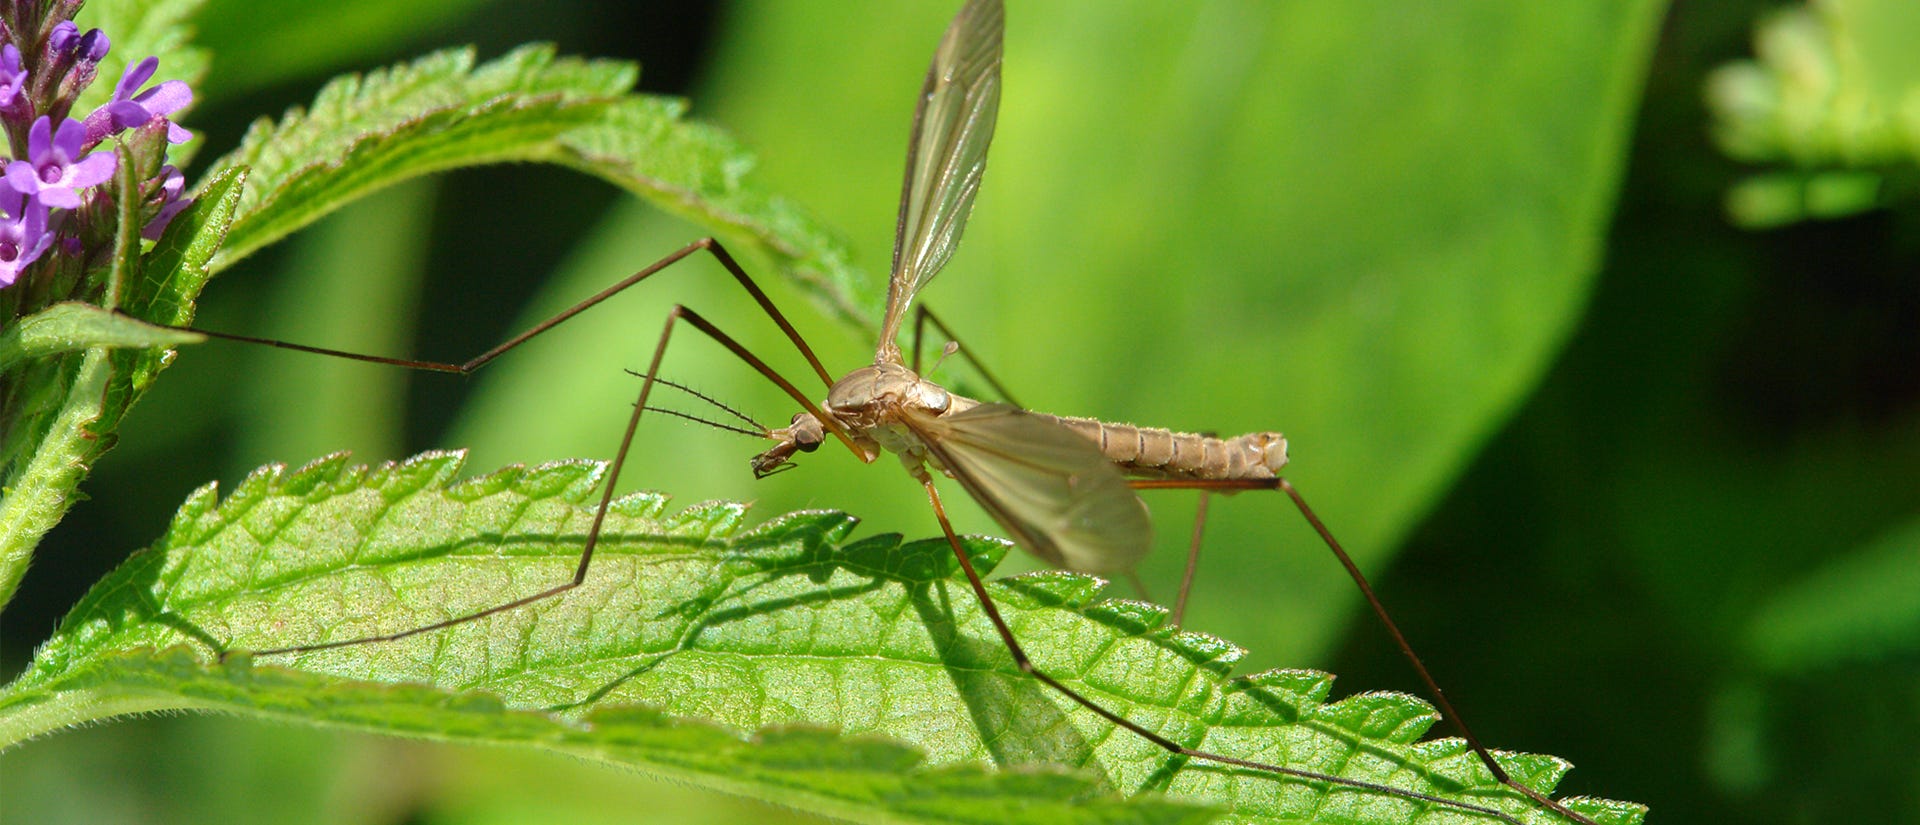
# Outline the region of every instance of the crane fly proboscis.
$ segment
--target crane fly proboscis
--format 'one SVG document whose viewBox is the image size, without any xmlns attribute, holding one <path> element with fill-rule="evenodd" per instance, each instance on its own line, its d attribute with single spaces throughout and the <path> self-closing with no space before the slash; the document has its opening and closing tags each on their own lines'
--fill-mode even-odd
<svg viewBox="0 0 1920 825">
<path fill-rule="evenodd" d="M 614 457 L 571 580 L 477 612 L 393 633 L 254 651 L 253 656 L 276 656 L 392 641 L 460 625 L 560 595 L 584 583 L 636 431 L 656 384 L 671 384 L 658 376 L 669 344 L 681 323 L 691 326 L 748 364 L 803 407 L 788 426 L 763 433 L 777 442 L 752 460 L 756 476 L 781 471 L 794 456 L 835 439 L 868 464 L 892 452 L 920 484 L 980 608 L 1019 669 L 1080 707 L 1180 758 L 1428 803 L 1454 811 L 1520 825 L 1522 820 L 1506 810 L 1376 783 L 1190 748 L 1115 712 L 1034 666 L 994 602 L 948 518 L 935 478 L 942 475 L 958 483 L 1017 544 L 1056 567 L 1097 574 L 1128 575 L 1150 549 L 1151 528 L 1139 489 L 1196 489 L 1205 494 L 1274 489 L 1285 494 L 1339 561 L 1413 667 L 1443 717 L 1450 720 L 1493 778 L 1568 821 L 1593 825 L 1593 821 L 1511 777 L 1462 720 L 1344 549 L 1295 488 L 1278 473 L 1287 463 L 1287 440 L 1275 431 L 1226 438 L 1027 411 L 1008 403 L 987 403 L 957 394 L 919 375 L 917 350 L 910 367 L 897 342 L 906 313 L 919 291 L 943 268 L 958 244 L 981 182 L 998 109 L 1004 16 L 1002 0 L 969 0 L 940 40 L 916 106 L 899 209 L 886 305 L 874 361 L 834 380 L 794 327 L 718 241 L 698 240 L 465 363 L 435 362 L 380 357 L 201 330 L 210 336 L 423 370 L 465 374 L 700 250 L 711 254 L 781 330 L 829 390 L 819 403 L 698 312 L 678 304 L 669 310 Z"/>
</svg>

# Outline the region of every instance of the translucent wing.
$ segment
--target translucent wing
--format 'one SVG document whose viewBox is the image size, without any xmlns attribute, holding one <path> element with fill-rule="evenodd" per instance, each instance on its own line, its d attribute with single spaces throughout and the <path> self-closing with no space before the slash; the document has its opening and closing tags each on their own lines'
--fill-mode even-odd
<svg viewBox="0 0 1920 825">
<path fill-rule="evenodd" d="M 917 416 L 907 419 L 929 450 L 1017 542 L 1054 566 L 1093 573 L 1112 574 L 1129 573 L 1150 548 L 1151 526 L 1144 506 L 1118 470 L 1083 436 L 1010 405 L 989 404 L 941 417 Z"/>
<path fill-rule="evenodd" d="M 959 241 L 982 177 L 999 103 L 1004 13 L 1001 0 L 971 0 L 949 26 L 933 58 L 916 111 L 907 160 L 887 304 L 879 347 L 884 360 L 899 361 L 895 338 L 906 309 L 915 294 L 944 266 Z"/>
</svg>

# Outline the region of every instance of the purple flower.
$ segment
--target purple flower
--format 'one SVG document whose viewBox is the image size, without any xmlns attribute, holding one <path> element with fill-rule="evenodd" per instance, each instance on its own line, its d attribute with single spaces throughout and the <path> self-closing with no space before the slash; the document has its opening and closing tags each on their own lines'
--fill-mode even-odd
<svg viewBox="0 0 1920 825">
<path fill-rule="evenodd" d="M 110 47 L 110 43 L 106 35 L 99 29 L 90 29 L 83 35 L 72 21 L 63 20 L 57 24 L 49 34 L 47 42 L 49 52 L 56 55 L 72 55 L 83 61 L 96 63 L 106 55 Z"/>
<path fill-rule="evenodd" d="M 23 94 L 23 89 L 29 77 L 23 66 L 21 52 L 11 43 L 0 46 L 0 112 L 13 113 L 21 113 L 26 111 L 27 102 Z"/>
<path fill-rule="evenodd" d="M 175 80 L 166 81 L 151 89 L 136 93 L 154 74 L 158 66 L 158 58 L 150 56 L 138 63 L 128 67 L 116 88 L 111 101 L 85 117 L 85 145 L 92 145 L 110 135 L 125 129 L 143 125 L 157 118 L 163 118 L 189 104 L 193 96 L 186 82 Z M 178 144 L 191 139 L 191 132 L 168 121 L 168 142 Z"/>
<path fill-rule="evenodd" d="M 148 240 L 158 240 L 173 217 L 193 202 L 192 198 L 181 198 L 184 191 L 184 179 L 181 172 L 171 164 L 162 167 L 158 176 L 161 181 L 160 194 L 160 211 L 142 227 L 142 237 Z"/>
<path fill-rule="evenodd" d="M 63 20 L 56 24 L 48 35 L 47 42 L 48 52 L 55 54 L 59 54 L 71 51 L 76 44 L 79 36 L 79 30 L 76 24 L 69 20 Z"/>
<path fill-rule="evenodd" d="M 55 234 L 47 229 L 49 211 L 47 206 L 23 193 L 4 187 L 0 188 L 0 238 L 0 287 L 9 286 L 17 280 L 22 270 L 39 258 L 52 243 Z"/>
<path fill-rule="evenodd" d="M 96 28 L 90 30 L 81 36 L 77 50 L 82 62 L 96 64 L 106 56 L 110 49 L 110 42 L 107 36 L 102 30 Z"/>
<path fill-rule="evenodd" d="M 96 152 L 81 158 L 84 127 L 72 120 L 63 120 L 55 131 L 48 116 L 41 116 L 32 126 L 29 135 L 28 160 L 15 160 L 5 168 L 6 185 L 19 192 L 31 195 L 49 207 L 73 209 L 81 205 L 79 191 L 109 180 L 116 169 L 117 157 L 109 151 Z"/>
</svg>

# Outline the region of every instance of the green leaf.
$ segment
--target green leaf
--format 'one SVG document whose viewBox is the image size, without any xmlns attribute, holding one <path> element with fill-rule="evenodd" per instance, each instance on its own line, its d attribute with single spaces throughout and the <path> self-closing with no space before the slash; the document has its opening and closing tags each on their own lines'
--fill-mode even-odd
<svg viewBox="0 0 1920 825">
<path fill-rule="evenodd" d="M 547 748 L 846 817 L 903 821 L 1185 821 L 1201 806 L 1252 819 L 1409 823 L 1421 807 L 1404 799 L 1178 760 L 1067 702 L 1018 670 L 979 612 L 943 540 L 902 543 L 896 534 L 847 541 L 856 522 L 840 512 L 796 512 L 744 530 L 745 506 L 714 502 L 676 511 L 658 494 L 629 495 L 613 507 L 586 584 L 562 596 L 465 625 L 390 642 L 214 662 L 213 650 L 267 649 L 404 630 L 534 593 L 570 577 L 602 478 L 602 464 L 576 461 L 459 480 L 459 454 L 427 454 L 401 464 L 353 468 L 341 454 L 290 473 L 278 465 L 259 470 L 223 501 L 210 484 L 191 496 L 162 540 L 98 583 L 0 698 L 0 743 L 123 713 L 194 708 L 439 739 Z M 989 590 L 1039 668 L 1175 740 L 1233 755 L 1465 799 L 1540 821 L 1529 802 L 1496 785 L 1457 740 L 1416 742 L 1435 719 L 1426 704 L 1405 695 L 1368 694 L 1326 703 L 1333 677 L 1305 670 L 1227 677 L 1241 651 L 1219 639 L 1166 626 L 1166 611 L 1140 602 L 1098 600 L 1098 579 L 1047 572 L 992 583 Z M 1505 765 L 1521 780 L 1549 789 L 1568 767 L 1552 757 L 1511 755 Z M 1637 806 L 1576 800 L 1602 822 L 1638 822 Z M 1003 542 L 973 538 L 969 550 L 984 569 L 1008 550 Z M 1481 818 L 1435 809 L 1419 822 L 1483 822 Z"/>
<path fill-rule="evenodd" d="M 411 177 L 454 168 L 512 161 L 551 162 L 597 175 L 764 254 L 823 297 L 842 317 L 871 325 L 871 306 L 846 296 L 875 294 L 838 242 L 789 202 L 749 188 L 743 179 L 755 162 L 738 144 L 710 126 L 684 121 L 684 101 L 626 94 L 637 72 L 630 63 L 556 58 L 550 46 L 528 46 L 476 68 L 471 49 L 440 52 L 403 66 L 335 81 L 322 90 L 309 110 L 289 112 L 279 123 L 256 122 L 238 150 L 217 162 L 215 170 L 250 166 L 253 186 L 244 197 L 233 233 L 213 266 L 217 271 L 366 193 Z"/>
<path fill-rule="evenodd" d="M 107 307 L 120 308 L 126 305 L 128 283 L 140 283 L 142 242 L 140 217 L 144 199 L 141 195 L 141 177 L 132 149 L 121 141 L 109 148 L 115 153 L 117 162 L 111 182 L 114 232 L 111 257 L 107 266 L 101 300 Z"/>
<path fill-rule="evenodd" d="M 852 267 L 844 246 L 787 200 L 744 186 L 744 176 L 754 166 L 754 158 L 723 132 L 698 123 L 682 122 L 687 103 L 675 99 L 634 97 L 608 109 L 601 121 L 566 134 L 564 144 L 575 153 L 557 160 L 606 179 L 700 225 L 714 229 L 731 241 L 754 241 L 796 280 L 813 291 L 846 324 L 872 332 L 876 329 L 884 288 L 876 288 L 861 271 Z"/>
<path fill-rule="evenodd" d="M 242 198 L 247 175 L 245 168 L 228 168 L 211 174 L 201 186 L 192 204 L 173 217 L 162 236 L 147 253 L 146 278 L 134 287 L 129 297 L 129 310 L 163 322 L 185 324 L 191 319 L 190 304 L 211 277 L 210 263 L 226 238 Z"/>
<path fill-rule="evenodd" d="M 1845 664 L 1911 657 L 1920 650 L 1920 588 L 1920 519 L 1915 519 L 1818 568 L 1762 604 L 1748 624 L 1745 649 L 1761 667 L 1776 673 L 1808 672 Z"/>
<path fill-rule="evenodd" d="M 233 233 L 214 266 L 218 270 L 336 209 L 348 200 L 410 177 L 469 165 L 549 159 L 556 150 L 555 137 L 594 118 L 606 104 L 632 86 L 636 70 L 628 63 L 556 58 L 550 46 L 524 47 L 476 69 L 472 49 L 442 51 L 391 69 L 337 79 L 322 89 L 309 109 L 289 111 L 278 123 L 256 121 L 237 150 L 214 164 L 215 169 L 250 166 L 253 186 L 243 198 Z"/>
<path fill-rule="evenodd" d="M 569 719 L 532 711 L 516 711 L 485 694 L 458 694 L 415 685 L 383 685 L 346 681 L 276 668 L 236 666 L 210 667 L 187 650 L 132 652 L 106 657 L 72 682 L 74 694 L 97 700 L 106 694 L 178 697 L 179 706 L 407 734 L 440 740 L 530 746 L 609 763 L 635 766 L 654 774 L 739 793 L 774 798 L 785 804 L 830 815 L 925 822 L 1144 823 L 1202 822 L 1211 819 L 1203 808 L 1152 798 L 1133 803 L 1115 797 L 1081 774 L 1040 770 L 996 774 L 968 766 L 926 766 L 919 750 L 877 737 L 849 737 L 816 728 L 788 726 L 768 728 L 749 738 L 718 725 L 678 719 L 644 707 L 610 707 Z"/>
<path fill-rule="evenodd" d="M 204 335 L 154 326 L 127 316 L 87 304 L 64 302 L 45 309 L 0 332 L 0 372 L 4 372 L 27 360 L 92 348 L 164 348 L 202 342 Z"/>
</svg>

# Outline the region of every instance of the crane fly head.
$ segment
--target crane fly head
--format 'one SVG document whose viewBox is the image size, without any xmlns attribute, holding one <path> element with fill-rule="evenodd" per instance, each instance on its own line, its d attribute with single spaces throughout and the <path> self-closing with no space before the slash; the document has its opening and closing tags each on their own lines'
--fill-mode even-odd
<svg viewBox="0 0 1920 825">
<path fill-rule="evenodd" d="M 774 447 L 755 456 L 750 462 L 756 478 L 762 478 L 792 468 L 791 457 L 798 452 L 812 453 L 824 442 L 826 434 L 823 425 L 810 413 L 802 412 L 794 415 L 787 427 L 771 430 L 766 435 L 777 442 Z"/>
</svg>

